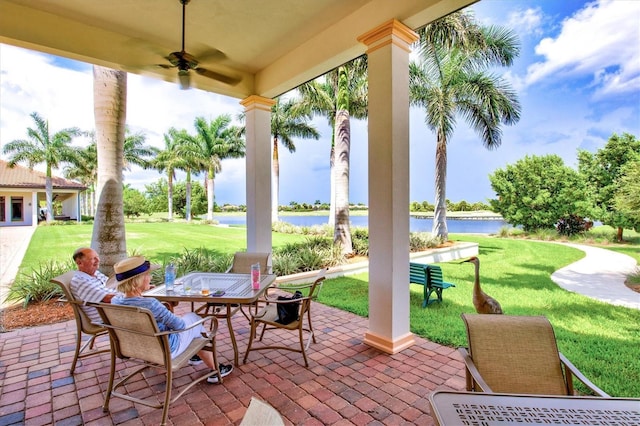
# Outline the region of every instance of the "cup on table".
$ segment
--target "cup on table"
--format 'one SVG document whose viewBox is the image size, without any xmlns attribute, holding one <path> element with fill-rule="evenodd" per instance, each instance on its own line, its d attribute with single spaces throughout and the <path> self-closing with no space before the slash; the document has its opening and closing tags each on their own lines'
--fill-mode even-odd
<svg viewBox="0 0 640 426">
<path fill-rule="evenodd" d="M 257 263 L 251 265 L 251 274 L 252 288 L 257 291 L 260 287 L 260 265 L 261 264 Z"/>
<path fill-rule="evenodd" d="M 210 292 L 209 283 L 203 280 L 201 284 L 201 289 L 200 291 L 202 296 L 209 296 Z"/>
</svg>

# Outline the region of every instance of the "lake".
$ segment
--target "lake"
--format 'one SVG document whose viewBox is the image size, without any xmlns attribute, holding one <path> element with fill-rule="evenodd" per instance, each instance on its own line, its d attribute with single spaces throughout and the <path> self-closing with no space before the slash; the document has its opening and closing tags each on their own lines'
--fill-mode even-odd
<svg viewBox="0 0 640 426">
<path fill-rule="evenodd" d="M 500 228 L 508 225 L 504 220 L 486 219 L 480 219 L 476 220 L 447 218 L 447 227 L 449 233 L 470 233 L 495 234 L 499 232 Z M 323 225 L 328 223 L 328 216 L 297 216 L 279 215 L 280 221 L 290 223 L 297 226 L 306 226 Z M 431 232 L 433 221 L 431 218 L 420 218 L 410 217 L 410 232 Z M 244 216 L 214 216 L 214 219 L 219 221 L 220 224 L 237 225 L 246 225 L 246 221 Z M 368 216 L 350 216 L 351 226 L 362 227 L 368 227 Z"/>
</svg>

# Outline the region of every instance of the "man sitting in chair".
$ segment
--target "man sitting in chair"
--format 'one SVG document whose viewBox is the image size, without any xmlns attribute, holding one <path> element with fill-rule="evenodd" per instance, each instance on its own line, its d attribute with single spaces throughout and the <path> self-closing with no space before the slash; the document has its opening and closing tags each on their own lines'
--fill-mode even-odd
<svg viewBox="0 0 640 426">
<path fill-rule="evenodd" d="M 117 305 L 134 306 L 147 309 L 154 315 L 160 331 L 177 330 L 182 330 L 201 319 L 195 312 L 189 312 L 181 317 L 175 315 L 164 305 L 156 299 L 142 296 L 142 293 L 150 288 L 151 271 L 159 268 L 159 265 L 153 265 L 142 256 L 136 256 L 119 261 L 114 265 L 115 277 L 118 290 L 122 293 L 113 298 L 112 303 Z M 205 332 L 204 327 L 200 325 L 168 336 L 172 359 L 176 357 L 186 350 L 192 340 L 199 337 Z M 215 370 L 212 352 L 202 349 L 198 354 L 201 360 L 211 369 Z M 234 370 L 232 365 L 220 364 L 218 369 L 222 378 L 228 375 Z M 214 375 L 207 379 L 207 383 L 219 383 L 218 376 Z"/>
<path fill-rule="evenodd" d="M 81 247 L 76 250 L 73 255 L 73 259 L 78 268 L 70 283 L 71 292 L 76 299 L 86 302 L 95 303 L 110 303 L 112 298 L 117 294 L 117 290 L 106 287 L 108 277 L 99 271 L 100 259 L 96 251 L 87 247 Z M 82 306 L 82 308 L 92 322 L 101 322 L 101 319 L 96 309 L 88 306 Z"/>
</svg>

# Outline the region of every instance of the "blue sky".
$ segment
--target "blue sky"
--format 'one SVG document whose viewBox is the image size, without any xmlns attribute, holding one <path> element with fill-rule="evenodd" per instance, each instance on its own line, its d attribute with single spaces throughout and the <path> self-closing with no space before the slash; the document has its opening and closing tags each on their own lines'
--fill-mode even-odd
<svg viewBox="0 0 640 426">
<path fill-rule="evenodd" d="M 478 20 L 487 25 L 504 25 L 518 32 L 522 52 L 511 68 L 493 70 L 508 80 L 517 91 L 522 107 L 521 119 L 516 125 L 503 128 L 503 144 L 493 152 L 486 150 L 475 133 L 460 118 L 448 147 L 447 197 L 453 201 L 485 201 L 495 196 L 489 182 L 489 174 L 528 155 L 558 154 L 568 166 L 576 167 L 577 149 L 595 151 L 604 146 L 611 134 L 627 132 L 640 138 L 640 1 L 630 0 L 597 1 L 551 0 L 483 0 L 472 7 Z M 0 145 L 26 136 L 26 129 L 33 124 L 28 114 L 35 111 L 49 120 L 52 132 L 72 125 L 91 130 L 94 126 L 91 65 L 4 45 L 0 45 Z M 172 126 L 192 131 L 195 116 L 212 118 L 225 113 L 235 116 L 242 110 L 239 100 L 196 90 L 180 91 L 176 85 L 129 74 L 127 122 L 132 130 L 146 132 L 148 144 L 163 147 L 162 135 Z M 280 203 L 329 201 L 329 148 L 331 131 L 323 117 L 313 120 L 322 136 L 320 140 L 298 140 L 293 154 L 280 149 Z M 424 112 L 413 108 L 410 116 L 411 162 L 411 201 L 434 201 L 435 136 L 424 124 Z M 367 127 L 364 121 L 352 121 L 350 202 L 367 204 Z M 222 172 L 216 178 L 216 199 L 218 203 L 245 204 L 245 160 L 224 160 Z M 161 177 L 158 172 L 134 169 L 125 173 L 125 182 L 139 189 Z"/>
</svg>

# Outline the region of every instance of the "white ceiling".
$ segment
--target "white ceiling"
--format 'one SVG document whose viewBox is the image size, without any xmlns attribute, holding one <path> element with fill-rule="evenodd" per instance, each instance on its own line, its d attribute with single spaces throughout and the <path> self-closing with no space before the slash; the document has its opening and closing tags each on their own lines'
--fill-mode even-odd
<svg viewBox="0 0 640 426">
<path fill-rule="evenodd" d="M 186 51 L 199 58 L 201 67 L 239 79 L 237 84 L 226 84 L 191 72 L 192 86 L 240 99 L 253 94 L 268 97 L 275 97 L 364 53 L 365 46 L 357 42 L 357 37 L 394 18 L 415 29 L 451 12 L 471 4 L 476 0 L 191 0 L 186 8 Z M 0 42 L 171 81 L 177 81 L 177 70 L 161 68 L 155 64 L 167 63 L 165 56 L 181 49 L 182 5 L 179 0 L 0 0 Z M 215 48 L 223 53 L 206 58 Z"/>
</svg>

